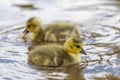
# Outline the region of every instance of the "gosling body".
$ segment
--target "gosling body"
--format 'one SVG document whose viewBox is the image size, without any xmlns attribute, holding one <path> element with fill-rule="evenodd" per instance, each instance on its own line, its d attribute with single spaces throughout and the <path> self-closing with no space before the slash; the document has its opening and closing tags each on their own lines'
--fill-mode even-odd
<svg viewBox="0 0 120 80">
<path fill-rule="evenodd" d="M 82 50 L 83 44 L 80 42 L 82 41 L 80 41 L 75 38 L 71 38 L 69 39 L 65 42 L 64 46 L 59 45 L 55 44 L 51 44 L 39 46 L 29 52 L 28 57 L 29 62 L 30 62 L 36 65 L 43 66 L 67 66 L 80 63 L 81 59 L 80 61 L 80 53 L 83 49 Z"/>
<path fill-rule="evenodd" d="M 24 32 L 21 37 L 24 39 L 26 39 L 26 36 L 28 32 L 32 32 L 32 36 L 31 34 L 30 39 L 32 42 L 39 42 L 43 41 L 48 42 L 54 42 L 65 41 L 68 37 L 72 37 L 79 36 L 80 32 L 78 30 L 79 27 L 77 25 L 69 23 L 64 23 L 60 22 L 62 23 L 57 23 L 49 24 L 45 26 L 43 26 L 40 20 L 36 17 L 34 17 L 30 18 L 26 23 L 26 27 L 24 28 L 26 28 Z"/>
</svg>

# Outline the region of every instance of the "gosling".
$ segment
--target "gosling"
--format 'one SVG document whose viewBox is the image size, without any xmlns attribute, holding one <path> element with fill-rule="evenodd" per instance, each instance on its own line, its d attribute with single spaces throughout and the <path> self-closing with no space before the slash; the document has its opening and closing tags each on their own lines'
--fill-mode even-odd
<svg viewBox="0 0 120 80">
<path fill-rule="evenodd" d="M 28 60 L 29 62 L 39 66 L 53 66 L 51 67 L 55 66 L 53 67 L 62 66 L 67 66 L 75 64 L 79 64 L 81 60 L 80 57 L 81 53 L 85 54 L 86 56 L 86 53 L 83 48 L 83 43 L 82 43 L 80 38 L 75 37 L 74 39 L 73 37 L 68 39 L 67 39 L 64 44 L 64 46 L 59 45 L 55 44 L 51 44 L 39 46 L 29 52 L 28 56 Z"/>
<path fill-rule="evenodd" d="M 40 20 L 36 17 L 33 17 L 29 19 L 26 23 L 25 29 L 22 35 L 20 36 L 24 39 L 22 40 L 26 40 L 27 35 L 26 37 L 26 35 L 30 32 L 33 34 L 30 36 L 30 40 L 34 43 L 39 42 L 45 42 L 43 41 L 48 42 L 57 42 L 61 41 L 66 42 L 64 41 L 70 37 L 72 37 L 79 36 L 80 32 L 78 30 L 80 29 L 78 29 L 79 27 L 77 25 L 69 23 L 64 23 L 66 22 L 62 23 L 63 22 L 48 24 L 47 26 L 43 26 Z M 46 29 L 43 29 L 44 28 Z"/>
</svg>

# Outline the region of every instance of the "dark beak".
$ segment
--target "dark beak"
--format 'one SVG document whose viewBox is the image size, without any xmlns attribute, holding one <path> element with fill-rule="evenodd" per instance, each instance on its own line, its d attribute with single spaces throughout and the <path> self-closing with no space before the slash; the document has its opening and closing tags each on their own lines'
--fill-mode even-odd
<svg viewBox="0 0 120 80">
<path fill-rule="evenodd" d="M 29 33 L 30 32 L 26 29 L 22 32 L 25 34 Z"/>
<path fill-rule="evenodd" d="M 80 48 L 82 49 L 81 53 L 85 55 L 87 55 L 87 54 L 84 49 Z"/>
<path fill-rule="evenodd" d="M 25 29 L 22 34 L 21 37 L 22 39 L 26 39 L 26 35 L 30 32 Z"/>
</svg>

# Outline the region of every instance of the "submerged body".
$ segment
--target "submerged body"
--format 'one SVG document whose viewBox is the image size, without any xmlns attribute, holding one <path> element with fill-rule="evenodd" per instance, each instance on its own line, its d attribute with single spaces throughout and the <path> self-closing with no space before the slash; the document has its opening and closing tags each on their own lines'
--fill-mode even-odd
<svg viewBox="0 0 120 80">
<path fill-rule="evenodd" d="M 81 41 L 79 39 L 75 38 L 71 38 L 69 39 L 65 42 L 64 46 L 59 45 L 55 44 L 42 45 L 42 46 L 37 47 L 31 51 L 29 52 L 28 57 L 29 62 L 30 62 L 36 65 L 43 66 L 68 66 L 74 64 L 80 63 L 80 52 L 82 52 L 83 48 L 82 50 L 83 45 Z"/>
</svg>

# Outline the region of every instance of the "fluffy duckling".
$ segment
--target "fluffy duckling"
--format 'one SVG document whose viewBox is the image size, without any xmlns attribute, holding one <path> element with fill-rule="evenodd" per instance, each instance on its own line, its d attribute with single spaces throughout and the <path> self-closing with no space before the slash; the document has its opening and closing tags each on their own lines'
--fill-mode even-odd
<svg viewBox="0 0 120 80">
<path fill-rule="evenodd" d="M 81 38 L 69 38 L 69 40 L 68 38 L 64 44 L 64 46 L 55 44 L 51 44 L 39 46 L 29 52 L 28 57 L 29 62 L 30 62 L 36 65 L 43 66 L 68 66 L 74 64 L 76 64 L 80 62 L 80 53 L 82 53 L 86 55 L 86 53 L 83 49 L 83 45 L 80 39 Z"/>
<path fill-rule="evenodd" d="M 78 26 L 74 24 L 68 23 L 55 23 L 47 25 L 48 26 L 44 29 L 42 28 L 44 28 L 40 20 L 36 17 L 33 17 L 29 19 L 26 23 L 25 29 L 21 37 L 25 40 L 26 40 L 27 34 L 27 33 L 31 32 L 33 34 L 30 36 L 30 40 L 33 42 L 43 42 L 41 41 L 51 42 L 64 41 L 69 37 L 78 36 L 79 34 L 78 30 Z"/>
</svg>

